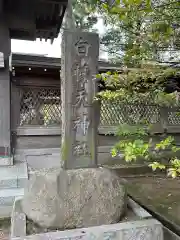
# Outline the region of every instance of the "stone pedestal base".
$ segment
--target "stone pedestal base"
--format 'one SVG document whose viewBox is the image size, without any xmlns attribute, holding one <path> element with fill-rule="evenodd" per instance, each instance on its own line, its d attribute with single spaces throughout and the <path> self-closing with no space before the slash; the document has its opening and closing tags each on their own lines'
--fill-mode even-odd
<svg viewBox="0 0 180 240">
<path fill-rule="evenodd" d="M 28 240 L 42 240 L 40 239 L 49 240 L 49 239 L 53 240 L 57 239 L 62 240 L 75 240 L 79 239 L 84 240 L 102 240 L 106 239 L 113 240 L 120 240 L 118 239 L 127 240 L 164 240 L 163 233 L 163 227 L 161 223 L 151 217 L 151 215 L 144 210 L 140 206 L 130 199 L 128 203 L 129 207 L 140 220 L 130 221 L 120 223 L 116 224 L 98 226 L 80 229 L 69 230 L 65 231 L 60 231 L 44 233 L 33 235 L 28 236 Z M 22 240 L 26 239 L 26 217 L 21 209 L 21 200 L 17 199 L 15 202 L 12 214 L 11 224 L 11 240 Z"/>
</svg>

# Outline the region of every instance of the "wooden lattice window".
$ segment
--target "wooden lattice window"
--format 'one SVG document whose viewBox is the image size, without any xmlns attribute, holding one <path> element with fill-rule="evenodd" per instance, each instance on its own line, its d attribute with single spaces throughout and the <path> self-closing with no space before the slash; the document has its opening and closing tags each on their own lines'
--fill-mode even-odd
<svg viewBox="0 0 180 240">
<path fill-rule="evenodd" d="M 35 125 L 54 126 L 58 125 L 58 127 L 61 123 L 61 99 L 60 90 L 59 88 L 55 88 L 49 87 L 43 88 L 23 87 L 21 90 L 20 111 L 20 126 L 31 125 Z"/>
</svg>

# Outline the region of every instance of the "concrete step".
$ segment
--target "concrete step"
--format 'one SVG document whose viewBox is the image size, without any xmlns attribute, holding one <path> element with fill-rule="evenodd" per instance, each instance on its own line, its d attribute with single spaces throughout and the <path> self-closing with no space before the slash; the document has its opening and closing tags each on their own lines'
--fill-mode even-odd
<svg viewBox="0 0 180 240">
<path fill-rule="evenodd" d="M 9 218 L 11 215 L 12 210 L 14 202 L 16 197 L 20 197 L 24 195 L 24 189 L 22 188 L 15 188 L 17 189 L 11 188 L 13 189 L 1 189 L 0 192 L 0 219 L 7 218 Z"/>
<path fill-rule="evenodd" d="M 16 150 L 15 159 L 15 163 L 18 162 L 26 162 L 27 164 L 28 169 L 34 169 L 36 170 L 44 168 L 61 167 L 61 153 L 60 148 L 47 148 L 45 149 L 22 149 Z"/>
<path fill-rule="evenodd" d="M 24 161 L 24 163 L 20 162 L 21 163 L 17 163 L 13 166 L 6 166 L 0 167 L 0 190 L 5 189 L 20 188 L 24 188 L 28 178 L 27 165 Z"/>
<path fill-rule="evenodd" d="M 24 189 L 22 188 L 13 188 L 11 189 L 1 189 L 0 192 L 0 207 L 5 206 L 12 206 L 14 202 L 15 198 L 16 197 L 25 195 L 24 194 Z"/>
<path fill-rule="evenodd" d="M 35 155 L 36 156 L 40 156 L 44 155 L 45 157 L 46 155 L 59 154 L 59 156 L 61 151 L 60 148 L 39 148 L 37 149 L 16 149 L 15 156 L 14 155 L 15 161 L 15 162 L 18 161 L 26 161 L 26 156 L 31 156 Z"/>
<path fill-rule="evenodd" d="M 13 206 L 0 206 L 0 219 L 9 218 L 11 217 L 12 209 L 13 211 Z"/>
</svg>

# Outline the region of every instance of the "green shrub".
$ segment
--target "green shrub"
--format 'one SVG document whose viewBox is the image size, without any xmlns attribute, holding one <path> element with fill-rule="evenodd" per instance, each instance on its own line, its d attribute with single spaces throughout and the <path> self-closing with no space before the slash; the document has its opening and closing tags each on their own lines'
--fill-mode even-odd
<svg viewBox="0 0 180 240">
<path fill-rule="evenodd" d="M 144 127 L 140 126 L 132 126 L 125 124 L 120 126 L 117 135 L 123 139 L 116 143 L 114 147 L 112 148 L 111 153 L 113 157 L 123 154 L 123 157 L 126 162 L 135 162 L 139 159 L 143 159 L 149 162 L 149 168 L 150 166 L 154 172 L 156 169 L 167 170 L 168 175 L 173 177 L 180 176 L 180 161 L 177 156 L 180 148 L 176 147 L 174 138 L 172 136 L 164 137 L 164 139 L 155 144 L 152 138 L 148 133 L 149 129 L 145 129 Z M 163 160 L 165 150 L 168 150 L 170 154 L 167 156 L 169 156 L 168 160 L 166 164 L 161 163 L 161 160 Z M 144 137 L 149 136 L 149 140 L 145 142 Z M 159 159 L 159 161 L 156 160 Z"/>
<path fill-rule="evenodd" d="M 176 90 L 171 93 L 166 93 L 165 88 L 167 81 L 172 78 L 180 76 L 178 70 L 161 68 L 157 66 L 152 68 L 148 67 L 143 69 L 125 70 L 120 73 L 116 72 L 116 73 L 107 72 L 107 73 L 96 76 L 105 82 L 104 83 L 106 90 L 102 91 L 97 95 L 96 99 L 112 101 L 112 102 L 118 100 L 122 104 L 130 104 L 135 106 L 137 104 L 144 104 L 145 108 L 149 104 L 158 106 L 160 109 L 161 107 L 164 113 L 168 108 L 176 108 L 175 112 L 179 112 L 180 102 L 179 94 Z M 151 126 L 147 127 L 148 123 L 142 119 L 139 119 L 135 126 L 124 124 L 120 125 L 117 135 L 122 139 L 116 143 L 111 152 L 114 157 L 122 153 L 126 162 L 131 162 L 136 161 L 139 159 L 143 159 L 149 162 L 149 165 L 154 172 L 157 169 L 167 169 L 168 175 L 173 177 L 180 176 L 180 161 L 178 158 L 178 153 L 180 148 L 176 147 L 174 138 L 172 136 L 164 137 L 162 140 L 155 144 L 151 135 Z M 167 149 L 170 154 L 166 154 L 166 165 L 163 161 L 165 157 L 164 154 Z M 162 124 L 162 127 L 165 131 L 167 127 Z"/>
</svg>

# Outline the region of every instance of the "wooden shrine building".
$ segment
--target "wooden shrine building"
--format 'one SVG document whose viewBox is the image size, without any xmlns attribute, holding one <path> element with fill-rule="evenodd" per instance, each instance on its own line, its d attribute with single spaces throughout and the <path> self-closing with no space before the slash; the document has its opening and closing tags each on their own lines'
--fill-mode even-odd
<svg viewBox="0 0 180 240">
<path fill-rule="evenodd" d="M 14 154 L 12 144 L 13 138 L 11 129 L 13 125 L 11 115 L 12 110 L 11 85 L 11 39 L 31 40 L 35 40 L 37 38 L 44 39 L 48 39 L 52 40 L 57 37 L 62 24 L 63 19 L 67 4 L 68 0 L 0 0 L 0 69 L 0 110 L 1 114 L 0 119 L 0 165 L 11 165 L 13 162 L 13 156 Z"/>
<path fill-rule="evenodd" d="M 61 126 L 61 88 L 60 90 L 61 83 L 60 74 L 61 68 L 60 59 L 41 56 L 37 56 L 17 54 L 12 54 L 12 64 L 11 97 L 12 103 L 11 114 L 12 124 L 11 128 L 12 140 L 12 146 L 15 152 L 20 149 L 35 149 L 56 148 L 60 148 Z M 111 64 L 104 61 L 99 61 L 98 69 L 100 73 L 120 69 L 120 66 L 116 64 Z"/>
</svg>

